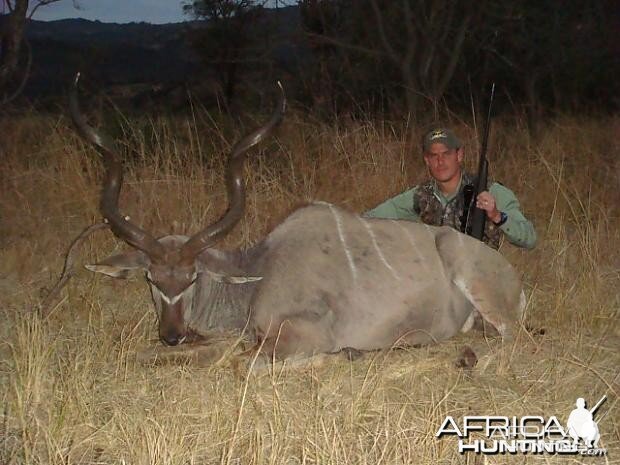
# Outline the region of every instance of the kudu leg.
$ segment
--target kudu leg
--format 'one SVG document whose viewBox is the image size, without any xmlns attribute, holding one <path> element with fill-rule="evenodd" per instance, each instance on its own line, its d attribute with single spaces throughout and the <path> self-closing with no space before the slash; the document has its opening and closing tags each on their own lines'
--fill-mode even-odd
<svg viewBox="0 0 620 465">
<path fill-rule="evenodd" d="M 202 342 L 183 344 L 172 347 L 166 346 L 159 344 L 137 352 L 136 359 L 139 363 L 150 365 L 177 364 L 180 362 L 189 362 L 193 365 L 202 366 L 210 366 L 219 365 L 230 357 L 234 357 L 239 350 L 246 350 L 244 341 L 240 339 L 232 340 L 229 338 L 219 338 Z"/>
<path fill-rule="evenodd" d="M 262 353 L 274 359 L 279 360 L 296 356 L 311 356 L 318 353 L 329 352 L 335 351 L 329 328 L 319 321 L 310 321 L 302 317 L 294 317 L 285 320 L 277 326 L 277 330 L 266 331 L 267 334 L 261 338 L 261 343 L 257 344 L 257 348 Z"/>
<path fill-rule="evenodd" d="M 498 252 L 480 242 L 474 245 L 475 249 L 465 252 L 463 239 L 458 232 L 446 227 L 436 237 L 436 246 L 446 274 L 455 286 L 474 307 L 485 321 L 494 327 L 504 340 L 510 339 L 522 312 L 522 295 L 521 282 L 515 271 Z"/>
</svg>

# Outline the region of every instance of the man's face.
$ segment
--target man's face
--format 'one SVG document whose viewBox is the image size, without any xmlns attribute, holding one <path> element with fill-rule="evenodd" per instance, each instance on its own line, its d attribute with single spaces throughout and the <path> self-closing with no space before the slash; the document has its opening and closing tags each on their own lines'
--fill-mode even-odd
<svg viewBox="0 0 620 465">
<path fill-rule="evenodd" d="M 429 169 L 431 176 L 439 182 L 447 182 L 461 176 L 461 163 L 463 159 L 463 148 L 451 149 L 442 143 L 434 143 L 424 155 L 424 159 L 426 164 Z"/>
</svg>

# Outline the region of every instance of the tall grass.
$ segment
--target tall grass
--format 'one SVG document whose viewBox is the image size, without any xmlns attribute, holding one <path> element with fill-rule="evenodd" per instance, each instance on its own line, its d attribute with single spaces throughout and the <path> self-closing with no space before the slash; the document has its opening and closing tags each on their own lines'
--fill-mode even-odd
<svg viewBox="0 0 620 465">
<path fill-rule="evenodd" d="M 185 361 L 156 365 L 139 363 L 138 351 L 156 344 L 155 323 L 146 287 L 140 277 L 122 283 L 80 271 L 65 290 L 65 298 L 45 322 L 30 310 L 41 300 L 41 289 L 52 285 L 62 266 L 62 256 L 72 237 L 99 217 L 97 206 L 102 167 L 95 152 L 78 139 L 64 118 L 34 115 L 2 121 L 0 192 L 0 412 L 0 464 L 126 463 L 131 464 L 315 464 L 482 463 L 475 457 L 458 455 L 454 441 L 433 436 L 446 415 L 484 414 L 557 416 L 564 422 L 578 396 L 593 403 L 605 393 L 609 398 L 597 415 L 607 458 L 582 461 L 620 463 L 619 379 L 620 236 L 620 161 L 616 142 L 620 120 L 559 117 L 549 123 L 538 140 L 532 140 L 520 122 L 507 120 L 496 123 L 492 139 L 491 176 L 514 190 L 539 233 L 539 246 L 529 253 L 505 244 L 501 250 L 523 275 L 528 300 L 527 323 L 546 332 L 541 336 L 520 331 L 514 342 L 504 345 L 474 332 L 427 348 L 370 353 L 352 363 L 334 355 L 323 366 L 250 376 L 234 356 L 210 366 Z M 221 247 L 230 248 L 254 244 L 296 207 L 314 199 L 329 201 L 360 212 L 426 177 L 417 144 L 421 130 L 402 124 L 338 121 L 329 126 L 292 112 L 273 138 L 252 153 L 246 171 L 249 194 L 246 216 Z M 226 208 L 223 178 L 225 155 L 242 131 L 200 110 L 189 118 L 135 120 L 121 125 L 119 146 L 127 167 L 121 210 L 155 234 L 191 233 L 212 221 Z M 94 262 L 124 247 L 107 232 L 94 236 L 83 248 L 81 263 Z M 453 361 L 463 344 L 486 346 L 473 373 L 466 374 L 454 367 Z M 575 461 L 580 457 L 486 456 L 485 463 Z M 462 125 L 455 130 L 465 139 L 469 166 L 474 166 L 477 142 L 473 129 Z"/>
</svg>

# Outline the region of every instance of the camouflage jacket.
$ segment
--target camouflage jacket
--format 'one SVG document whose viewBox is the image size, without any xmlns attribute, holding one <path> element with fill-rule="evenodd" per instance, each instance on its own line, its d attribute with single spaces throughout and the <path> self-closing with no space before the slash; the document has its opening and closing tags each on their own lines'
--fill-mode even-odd
<svg viewBox="0 0 620 465">
<path fill-rule="evenodd" d="M 458 193 L 450 198 L 444 206 L 438 196 L 435 180 L 432 180 L 419 186 L 415 191 L 413 198 L 413 209 L 423 223 L 436 226 L 450 226 L 457 230 L 461 230 L 461 218 L 465 210 L 463 189 L 466 184 L 475 184 L 475 178 L 465 172 L 462 177 Z M 483 237 L 484 242 L 495 249 L 498 249 L 503 235 L 503 231 L 488 219 L 485 224 L 485 229 Z"/>
<path fill-rule="evenodd" d="M 421 221 L 433 225 L 449 225 L 460 230 L 460 217 L 462 213 L 464 200 L 462 190 L 463 186 L 472 180 L 472 176 L 464 172 L 457 192 L 451 196 L 446 197 L 437 187 L 433 179 L 429 182 L 416 186 L 389 199 L 363 214 L 364 217 L 414 221 Z M 496 182 L 491 182 L 489 186 L 489 191 L 496 200 L 497 208 L 507 215 L 507 221 L 499 228 L 487 220 L 485 241 L 495 248 L 501 242 L 502 233 L 509 242 L 519 247 L 530 249 L 534 248 L 537 238 L 533 224 L 526 218 L 520 210 L 519 201 L 511 190 Z"/>
</svg>

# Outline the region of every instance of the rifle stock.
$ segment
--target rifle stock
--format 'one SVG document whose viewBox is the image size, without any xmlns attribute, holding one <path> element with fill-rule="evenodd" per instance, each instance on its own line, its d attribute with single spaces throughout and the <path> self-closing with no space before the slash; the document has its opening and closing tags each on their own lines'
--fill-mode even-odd
<svg viewBox="0 0 620 465">
<path fill-rule="evenodd" d="M 475 206 L 475 199 L 479 193 L 484 191 L 487 189 L 488 167 L 488 162 L 482 154 L 475 189 L 475 195 L 471 207 L 473 210 L 470 216 L 471 230 L 469 234 L 479 240 L 482 240 L 486 223 L 486 213 L 484 210 L 480 209 Z"/>
</svg>

